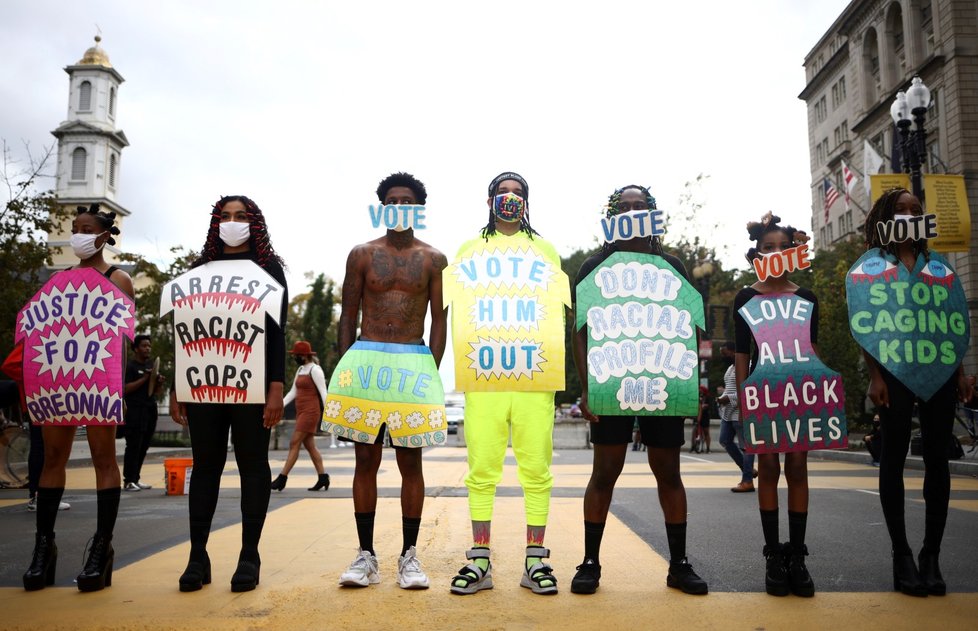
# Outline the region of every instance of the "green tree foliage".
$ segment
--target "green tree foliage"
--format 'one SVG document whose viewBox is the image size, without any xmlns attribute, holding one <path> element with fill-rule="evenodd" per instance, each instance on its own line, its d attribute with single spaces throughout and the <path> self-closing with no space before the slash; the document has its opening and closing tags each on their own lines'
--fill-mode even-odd
<svg viewBox="0 0 978 631">
<path fill-rule="evenodd" d="M 290 302 L 286 336 L 287 345 L 290 350 L 296 341 L 304 340 L 309 342 L 316 354 L 328 382 L 338 360 L 338 355 L 336 350 L 338 317 L 334 307 L 340 302 L 335 282 L 320 272 L 312 281 L 308 292 L 296 295 Z M 287 366 L 287 388 L 291 383 L 296 367 L 291 361 Z M 306 272 L 307 279 L 313 278 L 313 272 Z"/>
<path fill-rule="evenodd" d="M 182 247 L 171 248 L 174 258 L 167 268 L 162 270 L 155 264 L 136 254 L 121 254 L 120 258 L 134 266 L 131 272 L 136 290 L 137 321 L 136 334 L 150 335 L 153 355 L 160 358 L 160 373 L 167 377 L 167 389 L 174 376 L 174 338 L 171 314 L 164 316 L 159 315 L 162 291 L 165 284 L 189 269 L 198 256 L 196 252 L 186 250 Z M 157 396 L 163 396 L 161 391 Z"/>
<path fill-rule="evenodd" d="M 2 171 L 0 175 L 6 194 L 6 200 L 0 216 L 0 304 L 0 361 L 13 349 L 16 314 L 50 276 L 47 267 L 52 261 L 46 240 L 48 233 L 68 215 L 57 203 L 53 191 L 39 191 L 36 186 L 51 158 L 52 148 L 48 147 L 38 159 L 32 156 L 29 147 L 25 147 L 27 158 L 26 167 L 19 167 L 7 142 L 2 141 Z"/>
</svg>

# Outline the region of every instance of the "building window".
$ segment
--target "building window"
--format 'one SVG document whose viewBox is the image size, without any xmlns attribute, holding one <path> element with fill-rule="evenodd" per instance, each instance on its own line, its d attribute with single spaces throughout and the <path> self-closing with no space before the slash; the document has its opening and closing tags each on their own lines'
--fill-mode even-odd
<svg viewBox="0 0 978 631">
<path fill-rule="evenodd" d="M 109 164 L 108 183 L 111 188 L 115 188 L 116 184 L 117 158 L 115 154 L 111 154 Z"/>
<path fill-rule="evenodd" d="M 815 109 L 816 123 L 820 124 L 826 120 L 827 116 L 827 111 L 826 98 L 823 94 L 818 100 L 815 105 Z"/>
<path fill-rule="evenodd" d="M 826 238 L 826 231 L 824 226 L 819 229 L 819 231 L 820 236 L 819 240 L 822 247 L 824 247 L 827 245 Z"/>
<path fill-rule="evenodd" d="M 854 231 L 853 227 L 852 210 L 847 210 L 844 216 L 846 229 L 846 234 L 850 234 Z"/>
<path fill-rule="evenodd" d="M 90 82 L 84 80 L 79 87 L 79 111 L 91 111 L 91 98 L 92 86 Z"/>
<path fill-rule="evenodd" d="M 116 92 L 113 86 L 110 90 L 109 95 L 108 112 L 110 116 L 115 116 L 115 108 Z"/>
<path fill-rule="evenodd" d="M 87 153 L 84 148 L 79 147 L 74 149 L 72 153 L 71 180 L 80 181 L 86 180 Z"/>
<path fill-rule="evenodd" d="M 827 234 L 827 238 L 829 243 L 833 243 L 834 242 L 833 231 L 832 223 L 828 222 L 826 225 Z"/>
<path fill-rule="evenodd" d="M 845 103 L 846 95 L 845 78 L 843 75 L 837 83 L 832 86 L 832 106 L 834 110 Z"/>
<path fill-rule="evenodd" d="M 885 132 L 882 131 L 877 134 L 869 139 L 869 141 L 874 150 L 881 156 L 885 156 Z"/>
</svg>

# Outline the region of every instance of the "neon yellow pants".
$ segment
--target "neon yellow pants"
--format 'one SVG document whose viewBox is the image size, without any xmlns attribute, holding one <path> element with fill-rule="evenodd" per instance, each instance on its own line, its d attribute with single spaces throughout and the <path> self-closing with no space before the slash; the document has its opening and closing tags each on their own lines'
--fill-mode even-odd
<svg viewBox="0 0 978 631">
<path fill-rule="evenodd" d="M 545 526 L 547 522 L 553 479 L 550 469 L 553 452 L 554 392 L 475 392 L 466 394 L 464 433 L 467 446 L 468 473 L 464 481 L 467 486 L 471 519 L 475 521 L 491 521 L 496 488 L 502 477 L 504 460 L 511 427 L 513 449 L 517 464 L 517 472 L 524 493 L 526 520 L 528 526 Z"/>
</svg>

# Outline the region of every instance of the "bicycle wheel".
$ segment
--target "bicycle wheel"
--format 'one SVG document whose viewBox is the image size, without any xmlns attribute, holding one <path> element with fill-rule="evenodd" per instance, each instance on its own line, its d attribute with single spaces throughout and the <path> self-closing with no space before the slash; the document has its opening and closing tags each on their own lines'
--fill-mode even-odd
<svg viewBox="0 0 978 631">
<path fill-rule="evenodd" d="M 0 433 L 0 483 L 7 488 L 23 488 L 27 486 L 28 478 L 28 457 L 30 449 L 30 439 L 29 432 L 21 427 L 14 426 L 5 428 Z"/>
</svg>

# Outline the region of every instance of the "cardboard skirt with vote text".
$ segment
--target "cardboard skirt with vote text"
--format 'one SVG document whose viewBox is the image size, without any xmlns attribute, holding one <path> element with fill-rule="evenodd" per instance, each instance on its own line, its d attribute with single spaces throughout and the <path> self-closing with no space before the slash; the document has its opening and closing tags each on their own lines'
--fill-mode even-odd
<svg viewBox="0 0 978 631">
<path fill-rule="evenodd" d="M 489 391 L 562 391 L 565 382 L 564 307 L 570 304 L 568 279 L 558 264 L 545 250 L 538 239 L 511 240 L 515 245 L 500 248 L 495 238 L 487 242 L 480 239 L 443 271 L 444 304 L 451 305 L 452 331 L 457 390 L 464 392 Z"/>
<path fill-rule="evenodd" d="M 261 267 L 248 260 L 227 260 L 211 262 L 188 271 L 166 284 L 162 291 L 160 314 L 174 313 L 176 391 L 177 401 L 189 403 L 264 403 L 266 394 L 266 316 L 279 322 L 284 288 Z"/>
<path fill-rule="evenodd" d="M 755 295 L 738 311 L 751 330 L 758 352 L 758 359 L 753 371 L 741 386 L 740 395 L 741 417 L 744 423 L 745 451 L 757 454 L 844 448 L 848 445 L 843 384 L 840 375 L 823 364 L 812 348 L 810 329 L 813 312 L 813 303 L 792 293 Z"/>
<path fill-rule="evenodd" d="M 576 291 L 576 328 L 587 326 L 588 407 L 597 415 L 696 416 L 699 408 L 698 355 L 696 329 L 704 327 L 704 310 L 701 294 L 662 257 L 650 254 L 614 252 L 578 284 Z"/>
<path fill-rule="evenodd" d="M 968 347 L 970 336 L 969 314 L 964 290 L 954 270 L 943 256 L 933 251 L 918 257 L 913 270 L 909 270 L 893 256 L 880 249 L 870 249 L 853 264 L 846 277 L 846 287 L 850 330 L 855 340 L 882 367 L 923 400 L 929 400 L 956 372 Z"/>
<path fill-rule="evenodd" d="M 133 299 L 94 268 L 76 268 L 54 274 L 18 313 L 15 326 L 15 341 L 24 345 L 23 373 L 26 404 L 34 425 L 115 425 L 124 423 L 123 399 L 124 393 L 123 360 L 126 354 L 124 339 L 133 340 L 135 324 L 135 305 Z"/>
</svg>

